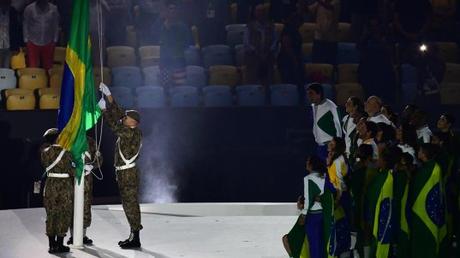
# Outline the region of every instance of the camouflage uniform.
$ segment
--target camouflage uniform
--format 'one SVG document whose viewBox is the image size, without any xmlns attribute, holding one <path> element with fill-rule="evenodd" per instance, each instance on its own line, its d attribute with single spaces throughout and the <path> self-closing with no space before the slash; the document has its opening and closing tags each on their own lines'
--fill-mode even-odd
<svg viewBox="0 0 460 258">
<path fill-rule="evenodd" d="M 91 208 L 93 196 L 93 174 L 90 172 L 85 173 L 84 190 L 84 228 L 88 228 L 91 224 Z M 85 153 L 85 165 L 92 165 L 93 169 L 97 169 L 102 163 L 102 157 L 103 156 L 99 155 L 96 161 L 97 149 L 95 140 L 91 137 L 87 137 L 88 146 L 88 150 L 89 158 Z"/>
<path fill-rule="evenodd" d="M 126 159 L 131 159 L 138 154 L 141 146 L 142 134 L 139 128 L 130 128 L 119 122 L 125 115 L 124 111 L 115 103 L 107 103 L 107 109 L 104 113 L 104 117 L 115 134 L 118 138 L 115 148 L 115 157 L 114 159 L 115 167 L 120 167 L 126 165 L 120 154 L 120 151 Z M 123 208 L 130 226 L 133 231 L 138 231 L 142 229 L 138 196 L 139 185 L 138 170 L 136 166 L 126 169 L 116 170 L 116 176 L 121 197 Z"/>
<path fill-rule="evenodd" d="M 48 171 L 48 173 L 59 174 L 69 174 L 68 178 L 47 177 L 44 190 L 44 204 L 47 215 L 46 224 L 46 234 L 49 236 L 53 236 L 64 237 L 72 221 L 73 201 L 73 183 L 75 171 L 71 153 L 66 151 L 59 162 L 54 167 Z M 41 161 L 44 168 L 46 168 L 52 164 L 58 157 L 62 151 L 62 147 L 55 145 L 44 144 L 41 149 Z"/>
</svg>

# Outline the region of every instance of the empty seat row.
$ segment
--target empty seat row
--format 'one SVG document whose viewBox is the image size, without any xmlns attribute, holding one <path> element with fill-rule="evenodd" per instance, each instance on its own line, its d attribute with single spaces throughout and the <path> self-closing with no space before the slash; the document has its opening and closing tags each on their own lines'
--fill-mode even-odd
<svg viewBox="0 0 460 258">
<path fill-rule="evenodd" d="M 43 110 L 58 109 L 60 101 L 60 88 L 43 88 L 41 89 L 36 89 L 35 91 L 30 89 L 9 89 L 3 90 L 1 95 L 5 96 L 6 109 L 11 111 L 20 110 L 33 110 L 37 107 L 37 103 L 39 109 Z"/>
</svg>

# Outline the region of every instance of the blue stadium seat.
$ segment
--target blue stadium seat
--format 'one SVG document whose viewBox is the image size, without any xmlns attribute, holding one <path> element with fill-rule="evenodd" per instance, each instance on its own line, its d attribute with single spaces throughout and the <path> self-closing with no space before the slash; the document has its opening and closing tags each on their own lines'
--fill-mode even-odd
<svg viewBox="0 0 460 258">
<path fill-rule="evenodd" d="M 333 85 L 329 84 L 322 83 L 324 94 L 325 98 L 327 98 L 333 101 L 335 101 L 335 90 Z M 307 96 L 305 96 L 305 100 L 307 105 L 310 105 L 311 104 Z M 307 91 L 308 85 L 305 85 L 305 92 Z"/>
<path fill-rule="evenodd" d="M 417 83 L 402 83 L 401 86 L 401 103 L 414 103 L 415 99 L 417 95 Z"/>
<path fill-rule="evenodd" d="M 190 86 L 179 86 L 170 89 L 171 102 L 171 106 L 176 107 L 196 107 L 198 106 L 200 101 L 198 92 L 198 88 Z"/>
<path fill-rule="evenodd" d="M 338 64 L 353 63 L 359 63 L 360 61 L 360 55 L 355 43 L 348 43 L 340 42 L 339 44 L 338 42 L 337 62 Z"/>
<path fill-rule="evenodd" d="M 126 108 L 133 108 L 135 105 L 134 97 L 133 92 L 131 87 L 124 87 L 120 86 L 118 87 L 111 87 L 110 89 L 113 96 L 116 101 L 121 107 Z"/>
<path fill-rule="evenodd" d="M 233 102 L 233 98 L 230 86 L 220 85 L 215 85 L 213 86 L 208 86 L 203 88 L 203 90 L 204 106 L 211 107 L 219 107 L 232 106 Z"/>
<path fill-rule="evenodd" d="M 225 27 L 227 32 L 227 45 L 234 47 L 234 46 L 239 44 L 243 44 L 244 38 L 244 34 L 247 28 L 246 24 L 230 24 Z"/>
<path fill-rule="evenodd" d="M 409 64 L 402 64 L 401 67 L 401 82 L 402 84 L 413 83 L 417 83 L 418 80 L 417 71 L 416 67 L 413 66 Z"/>
<path fill-rule="evenodd" d="M 263 86 L 259 85 L 242 85 L 236 87 L 237 97 L 237 102 L 239 106 L 264 106 L 265 104 L 265 90 Z"/>
<path fill-rule="evenodd" d="M 219 65 L 233 65 L 233 59 L 230 46 L 224 45 L 212 45 L 206 47 L 202 49 L 203 63 L 205 68 L 209 68 L 210 66 Z"/>
<path fill-rule="evenodd" d="M 276 106 L 295 106 L 299 104 L 299 96 L 298 89 L 296 85 L 288 84 L 280 84 L 276 85 L 272 85 L 270 86 L 271 98 L 271 105 Z"/>
<path fill-rule="evenodd" d="M 206 73 L 204 68 L 199 66 L 187 66 L 186 69 L 186 85 L 197 87 L 203 87 L 206 85 L 207 81 Z"/>
<path fill-rule="evenodd" d="M 4 69 L 0 69 L 0 90 L 11 89 L 16 88 L 17 82 L 17 78 L 16 78 L 14 70 L 10 69 L 8 69 L 2 68 Z M 0 101 L 1 99 L 1 94 L 0 96 Z"/>
<path fill-rule="evenodd" d="M 189 48 L 184 51 L 186 65 L 201 66 L 201 59 L 200 52 L 199 48 L 198 48 L 194 46 L 190 46 Z"/>
<path fill-rule="evenodd" d="M 139 67 L 131 66 L 125 66 L 123 67 L 116 67 L 112 68 L 112 85 L 116 87 L 121 86 L 127 86 L 133 88 L 139 87 L 143 85 L 143 81 L 141 73 L 141 71 Z"/>
<path fill-rule="evenodd" d="M 136 88 L 137 102 L 137 107 L 140 108 L 154 108 L 165 107 L 166 105 L 166 98 L 165 93 L 163 87 L 155 86 L 146 86 L 142 87 Z"/>
<path fill-rule="evenodd" d="M 158 86 L 160 85 L 159 76 L 160 73 L 159 66 L 149 66 L 142 69 L 142 70 L 144 77 L 144 81 L 145 85 L 149 85 Z"/>
</svg>

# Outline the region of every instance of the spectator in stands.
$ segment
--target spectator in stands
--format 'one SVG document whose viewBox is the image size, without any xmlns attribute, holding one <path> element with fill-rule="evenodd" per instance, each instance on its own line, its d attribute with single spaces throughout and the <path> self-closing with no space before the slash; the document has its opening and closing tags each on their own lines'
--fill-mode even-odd
<svg viewBox="0 0 460 258">
<path fill-rule="evenodd" d="M 111 25 L 107 29 L 107 42 L 109 46 L 121 45 L 125 45 L 127 42 L 127 26 L 131 24 L 133 19 L 132 14 L 133 8 L 131 0 L 106 0 L 109 7 L 110 12 L 107 18 L 107 23 Z"/>
<path fill-rule="evenodd" d="M 10 61 L 11 55 L 15 55 L 19 50 L 22 43 L 21 26 L 18 13 L 11 5 L 11 0 L 0 1 L 0 67 L 6 68 L 10 68 Z"/>
<path fill-rule="evenodd" d="M 167 9 L 164 20 L 161 25 L 160 42 L 161 49 L 160 56 L 160 73 L 162 86 L 171 87 L 185 84 L 185 61 L 184 50 L 191 45 L 191 41 L 190 28 L 180 21 L 178 15 L 178 6 L 175 1 L 168 1 L 166 5 Z"/>
<path fill-rule="evenodd" d="M 66 46 L 70 36 L 70 31 L 72 15 L 72 4 L 74 0 L 60 0 L 52 2 L 57 6 L 60 16 L 60 26 L 62 34 L 62 37 L 60 34 L 60 37 L 59 44 L 65 46 Z"/>
<path fill-rule="evenodd" d="M 307 92 L 307 96 L 309 100 L 312 104 L 313 124 L 313 133 L 316 142 L 318 146 L 317 151 L 318 156 L 325 161 L 327 157 L 328 153 L 327 148 L 329 142 L 335 137 L 342 137 L 342 132 L 341 125 L 338 113 L 336 104 L 329 99 L 325 98 L 323 88 L 321 84 L 317 83 L 313 83 L 308 85 Z"/>
<path fill-rule="evenodd" d="M 271 84 L 273 73 L 276 53 L 277 51 L 277 39 L 273 23 L 270 22 L 268 18 L 268 11 L 264 5 L 259 3 L 253 9 L 252 20 L 248 25 L 245 35 L 244 43 L 245 47 L 245 60 L 248 84 L 260 84 L 266 86 Z"/>
<path fill-rule="evenodd" d="M 392 122 L 384 115 L 381 113 L 382 105 L 382 101 L 379 97 L 375 96 L 370 96 L 367 100 L 365 104 L 365 110 L 369 116 L 367 120 L 375 123 L 383 123 L 394 126 Z"/>
<path fill-rule="evenodd" d="M 35 0 L 15 0 L 11 2 L 12 7 L 14 7 L 17 11 L 21 16 L 26 6 L 33 2 Z"/>
<path fill-rule="evenodd" d="M 226 41 L 226 34 L 225 25 L 230 23 L 229 10 L 229 0 L 188 0 L 183 3 L 188 2 L 190 6 L 196 5 L 195 13 L 190 12 L 188 7 L 183 9 L 186 10 L 187 16 L 195 17 L 195 22 L 188 24 L 198 26 L 199 33 L 200 37 L 200 44 L 203 46 L 219 44 L 224 44 Z"/>
<path fill-rule="evenodd" d="M 318 0 L 309 6 L 309 11 L 316 15 L 316 23 L 317 27 L 315 32 L 312 53 L 312 59 L 313 63 L 322 63 L 335 64 L 337 55 L 338 19 L 340 11 L 340 4 L 339 0 Z"/>
<path fill-rule="evenodd" d="M 431 28 L 431 36 L 433 40 L 442 41 L 456 41 L 458 38 L 456 33 L 458 33 L 458 29 L 455 23 L 455 19 L 457 4 L 455 0 L 432 0 L 431 2 L 433 14 L 433 22 Z"/>
<path fill-rule="evenodd" d="M 440 82 L 442 82 L 446 68 L 446 64 L 440 55 L 439 47 L 435 44 L 429 44 L 426 51 L 419 51 L 418 55 L 416 55 L 416 64 L 418 79 L 418 88 L 422 96 L 434 95 L 433 102 L 439 99 Z"/>
<path fill-rule="evenodd" d="M 353 40 L 358 43 L 361 39 L 362 36 L 369 21 L 369 18 L 375 16 L 378 11 L 378 1 L 356 0 L 350 0 L 351 22 L 351 32 Z"/>
<path fill-rule="evenodd" d="M 285 23 L 287 18 L 293 13 L 294 13 L 296 9 L 296 5 L 298 2 L 302 2 L 304 0 L 274 0 L 276 1 L 271 1 L 270 10 L 270 16 L 274 22 L 279 23 Z"/>
<path fill-rule="evenodd" d="M 399 52 L 402 58 L 401 62 L 412 62 L 415 55 L 418 50 L 417 44 L 421 41 L 430 27 L 431 19 L 431 14 L 432 8 L 429 0 L 398 0 L 396 3 L 394 17 L 394 24 L 396 33 L 400 46 Z"/>
<path fill-rule="evenodd" d="M 159 41 L 158 37 L 155 37 L 153 27 L 155 23 L 160 17 L 165 8 L 163 0 L 135 0 L 134 5 L 135 3 L 134 11 L 135 9 L 135 20 L 136 30 L 139 42 L 139 45 L 157 45 Z"/>
<path fill-rule="evenodd" d="M 355 119 L 364 111 L 364 105 L 361 99 L 352 95 L 347 101 L 345 105 L 347 115 L 342 119 L 344 138 L 346 146 L 346 153 L 347 157 L 350 157 L 350 150 L 352 143 L 352 141 L 356 133 L 356 123 Z"/>
<path fill-rule="evenodd" d="M 106 38 L 106 30 L 107 18 L 109 7 L 106 0 L 90 0 L 90 34 L 92 45 L 91 44 L 92 52 L 93 66 L 101 66 L 105 60 Z M 102 55 L 102 61 L 101 58 L 101 53 Z"/>
<path fill-rule="evenodd" d="M 430 143 L 431 141 L 432 132 L 429 127 L 427 123 L 427 116 L 426 112 L 421 110 L 416 110 L 418 111 L 415 111 L 411 118 L 410 123 L 412 125 L 416 128 L 417 138 L 418 144 L 420 145 L 424 143 Z"/>
<path fill-rule="evenodd" d="M 437 127 L 444 136 L 442 138 L 447 139 L 446 146 L 449 150 L 450 152 L 455 153 L 455 154 L 459 159 L 460 149 L 460 139 L 458 135 L 454 130 L 453 126 L 455 122 L 455 117 L 450 114 L 444 113 L 439 118 L 437 122 Z"/>
<path fill-rule="evenodd" d="M 24 40 L 27 45 L 27 59 L 29 67 L 42 67 L 47 70 L 53 67 L 54 48 L 59 37 L 59 13 L 57 7 L 49 2 L 48 0 L 37 0 L 25 8 L 24 15 L 23 28 Z"/>
</svg>

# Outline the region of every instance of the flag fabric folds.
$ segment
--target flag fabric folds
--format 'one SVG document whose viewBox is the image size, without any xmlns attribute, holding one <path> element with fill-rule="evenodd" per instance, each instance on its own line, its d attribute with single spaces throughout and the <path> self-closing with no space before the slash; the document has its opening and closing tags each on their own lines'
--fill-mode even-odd
<svg viewBox="0 0 460 258">
<path fill-rule="evenodd" d="M 88 148 L 86 135 L 86 131 L 92 128 L 96 123 L 102 112 L 97 105 L 96 100 L 93 76 L 91 56 L 91 47 L 89 35 L 89 0 L 73 1 L 73 9 L 70 36 L 66 51 L 66 59 L 61 92 L 60 107 L 58 117 L 58 128 L 60 132 L 57 143 L 72 153 L 77 169 L 76 178 L 80 181 L 84 166 L 82 156 Z"/>
</svg>

